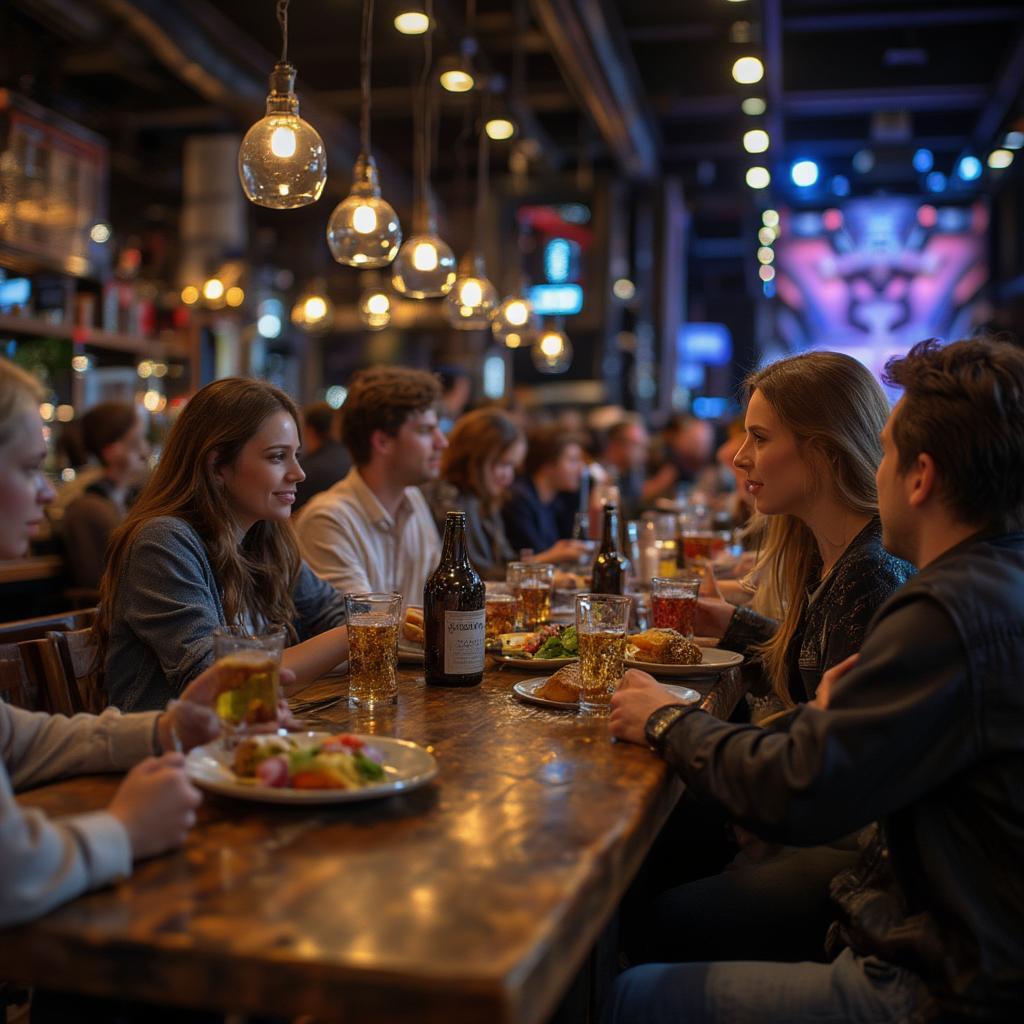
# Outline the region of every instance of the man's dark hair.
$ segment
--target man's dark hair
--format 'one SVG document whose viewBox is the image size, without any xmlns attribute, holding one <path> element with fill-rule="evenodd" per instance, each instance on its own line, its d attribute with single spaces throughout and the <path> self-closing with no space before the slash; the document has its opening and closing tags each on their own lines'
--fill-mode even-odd
<svg viewBox="0 0 1024 1024">
<path fill-rule="evenodd" d="M 622 419 L 614 423 L 607 431 L 605 437 L 605 446 L 624 439 L 631 428 L 638 426 L 644 427 L 642 418 L 635 416 L 630 416 Z"/>
<path fill-rule="evenodd" d="M 110 401 L 98 404 L 87 411 L 82 418 L 82 439 L 86 450 L 102 463 L 106 464 L 102 453 L 107 446 L 120 440 L 135 426 L 138 417 L 134 405 L 128 402 Z"/>
<path fill-rule="evenodd" d="M 1024 528 L 1024 351 L 996 338 L 977 338 L 943 345 L 936 339 L 920 342 L 905 357 L 892 359 L 886 364 L 884 380 L 904 390 L 903 400 L 892 421 L 892 436 L 898 456 L 900 472 L 906 472 L 920 453 L 928 453 L 935 462 L 943 498 L 951 512 L 961 523 L 1007 532 Z"/>
<path fill-rule="evenodd" d="M 346 400 L 341 410 L 341 424 L 342 438 L 357 466 L 364 466 L 370 462 L 372 450 L 371 437 L 379 429 L 394 437 L 410 416 L 434 408 L 440 397 L 440 386 L 436 377 L 424 371 L 400 367 L 376 367 L 358 373 L 352 380 Z"/>
<path fill-rule="evenodd" d="M 436 371 L 436 375 L 440 382 L 442 393 L 447 394 L 458 380 L 471 380 L 471 376 L 468 370 L 462 366 L 454 365 L 446 365 L 439 367 Z"/>
<path fill-rule="evenodd" d="M 585 448 L 585 440 L 577 435 L 568 433 L 557 425 L 552 425 L 531 430 L 528 434 L 528 447 L 523 470 L 527 476 L 532 476 L 544 466 L 556 462 L 570 445 L 577 444 Z"/>
<path fill-rule="evenodd" d="M 320 438 L 329 439 L 333 437 L 335 425 L 338 418 L 338 411 L 326 402 L 316 402 L 303 407 L 303 422 L 306 427 L 311 427 Z"/>
</svg>

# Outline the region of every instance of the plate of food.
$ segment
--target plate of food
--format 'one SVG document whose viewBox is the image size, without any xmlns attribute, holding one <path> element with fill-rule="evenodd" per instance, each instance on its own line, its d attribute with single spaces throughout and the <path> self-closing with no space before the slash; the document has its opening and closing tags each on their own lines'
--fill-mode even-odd
<svg viewBox="0 0 1024 1024">
<path fill-rule="evenodd" d="M 423 609 L 416 606 L 409 606 L 405 612 L 402 631 L 399 637 L 397 649 L 399 663 L 406 664 L 423 664 L 424 658 L 424 622 Z"/>
<path fill-rule="evenodd" d="M 579 685 L 579 662 L 574 662 L 565 666 L 550 677 L 540 677 L 517 682 L 513 687 L 513 692 L 524 702 L 553 709 L 574 711 L 578 709 Z M 682 703 L 694 703 L 701 701 L 701 695 L 688 687 L 668 685 L 665 687 Z"/>
<path fill-rule="evenodd" d="M 698 678 L 718 675 L 723 670 L 740 665 L 744 660 L 742 655 L 719 648 L 703 647 L 672 629 L 653 628 L 628 637 L 625 663 L 627 667 L 641 669 L 655 675 L 677 678 Z"/>
<path fill-rule="evenodd" d="M 432 780 L 439 770 L 432 754 L 412 742 L 392 738 L 315 731 L 281 732 L 246 738 L 229 751 L 220 740 L 192 749 L 186 757 L 186 773 L 195 784 L 211 792 L 251 801 L 290 804 L 336 803 L 374 799 L 414 789 Z"/>
<path fill-rule="evenodd" d="M 578 656 L 578 645 L 575 626 L 547 625 L 532 633 L 518 633 L 502 634 L 498 639 L 501 645 L 500 652 L 495 652 L 495 659 L 504 664 L 530 669 L 556 669 L 576 660 Z"/>
</svg>

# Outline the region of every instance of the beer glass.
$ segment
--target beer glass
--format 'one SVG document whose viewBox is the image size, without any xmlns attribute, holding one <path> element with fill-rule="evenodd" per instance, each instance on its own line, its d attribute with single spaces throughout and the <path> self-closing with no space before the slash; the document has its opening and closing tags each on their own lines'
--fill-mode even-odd
<svg viewBox="0 0 1024 1024">
<path fill-rule="evenodd" d="M 255 636 L 239 626 L 225 626 L 214 630 L 214 651 L 220 691 L 217 698 L 216 711 L 223 728 L 225 741 L 229 746 L 234 737 L 251 727 L 276 721 L 280 692 L 279 675 L 285 632 L 283 627 L 273 627 L 264 633 Z"/>
<path fill-rule="evenodd" d="M 371 709 L 398 703 L 397 670 L 397 646 L 402 615 L 402 595 L 397 593 L 346 594 L 346 605 L 349 641 L 349 707 Z"/>
<path fill-rule="evenodd" d="M 513 594 L 492 591 L 488 588 L 485 598 L 485 634 L 487 640 L 494 640 L 503 634 L 514 632 L 516 619 L 516 600 Z"/>
<path fill-rule="evenodd" d="M 625 596 L 597 594 L 584 594 L 576 596 L 576 622 L 580 661 L 580 686 L 579 713 L 584 716 L 607 715 L 610 711 L 611 698 L 623 674 L 628 625 L 632 599 Z"/>
<path fill-rule="evenodd" d="M 516 630 L 534 630 L 550 621 L 554 565 L 549 563 L 510 562 L 507 569 L 507 582 L 516 600 Z"/>
<path fill-rule="evenodd" d="M 674 629 L 688 639 L 692 639 L 694 634 L 694 626 L 701 579 L 695 576 L 681 576 L 669 578 L 656 577 L 651 579 L 651 597 L 652 623 L 654 627 Z"/>
</svg>

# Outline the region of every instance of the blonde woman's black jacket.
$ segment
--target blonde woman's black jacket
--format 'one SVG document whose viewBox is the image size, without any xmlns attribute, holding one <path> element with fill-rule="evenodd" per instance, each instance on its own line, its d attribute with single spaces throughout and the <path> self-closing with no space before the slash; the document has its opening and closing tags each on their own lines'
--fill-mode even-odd
<svg viewBox="0 0 1024 1024">
<path fill-rule="evenodd" d="M 669 732 L 662 752 L 692 790 L 721 802 L 733 817 L 764 836 L 802 845 L 822 843 L 879 820 L 879 837 L 856 868 L 837 877 L 832 888 L 842 913 L 837 932 L 854 951 L 906 967 L 923 977 L 935 998 L 934 1013 L 945 1019 L 1014 1020 L 1024 1003 L 1024 534 L 967 539 L 923 569 L 879 609 L 868 630 L 859 664 L 838 683 L 827 711 L 804 705 L 793 715 L 785 732 L 731 725 L 699 711 L 684 717 Z"/>
</svg>

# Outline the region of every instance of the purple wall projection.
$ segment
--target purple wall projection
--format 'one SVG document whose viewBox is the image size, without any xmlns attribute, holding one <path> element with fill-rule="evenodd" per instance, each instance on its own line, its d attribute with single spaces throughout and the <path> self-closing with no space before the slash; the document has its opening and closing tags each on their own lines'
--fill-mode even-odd
<svg viewBox="0 0 1024 1024">
<path fill-rule="evenodd" d="M 826 210 L 783 210 L 776 250 L 775 297 L 765 322 L 764 354 L 767 359 L 806 349 L 833 349 L 851 354 L 878 374 L 889 356 L 903 353 L 915 342 L 931 336 L 949 340 L 971 331 L 973 307 L 988 276 L 986 257 L 988 208 L 981 202 L 968 206 L 934 205 L 912 197 L 860 198 Z"/>
</svg>

